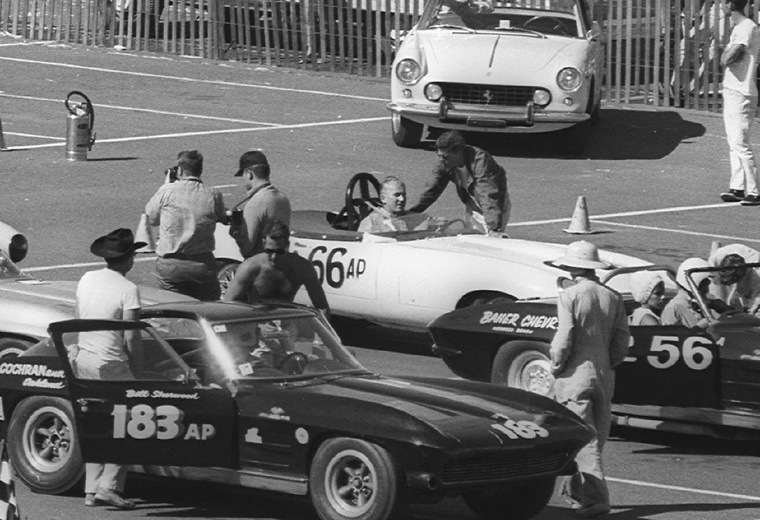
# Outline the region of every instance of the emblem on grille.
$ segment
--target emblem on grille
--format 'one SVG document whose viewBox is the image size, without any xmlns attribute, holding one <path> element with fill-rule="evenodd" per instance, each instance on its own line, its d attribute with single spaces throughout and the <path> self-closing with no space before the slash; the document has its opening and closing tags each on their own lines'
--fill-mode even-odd
<svg viewBox="0 0 760 520">
<path fill-rule="evenodd" d="M 483 98 L 485 99 L 486 103 L 486 104 L 490 104 L 490 102 L 494 99 L 494 95 L 492 94 L 490 90 L 485 90 L 483 94 Z"/>
</svg>

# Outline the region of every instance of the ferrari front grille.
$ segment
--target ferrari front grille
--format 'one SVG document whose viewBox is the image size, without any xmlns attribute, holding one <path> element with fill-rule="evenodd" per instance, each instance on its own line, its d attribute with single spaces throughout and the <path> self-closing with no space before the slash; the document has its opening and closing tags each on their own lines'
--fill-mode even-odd
<svg viewBox="0 0 760 520">
<path fill-rule="evenodd" d="M 470 458 L 449 460 L 445 463 L 442 474 L 442 480 L 444 484 L 453 484 L 500 480 L 557 474 L 565 467 L 569 458 L 567 453 L 534 453 L 529 455 L 514 452 L 505 454 L 491 454 Z"/>
<path fill-rule="evenodd" d="M 525 106 L 532 100 L 536 88 L 528 86 L 511 86 L 455 83 L 439 83 L 442 89 L 444 97 L 450 102 L 454 104 L 460 103 L 473 105 L 494 106 Z"/>
</svg>

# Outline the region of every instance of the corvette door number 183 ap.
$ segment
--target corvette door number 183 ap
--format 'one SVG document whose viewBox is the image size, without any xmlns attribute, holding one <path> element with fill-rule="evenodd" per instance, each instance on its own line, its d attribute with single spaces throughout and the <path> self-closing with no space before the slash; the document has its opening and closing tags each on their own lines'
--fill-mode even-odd
<svg viewBox="0 0 760 520">
<path fill-rule="evenodd" d="M 217 432 L 212 424 L 185 424 L 181 421 L 185 414 L 178 408 L 172 405 L 162 405 L 155 407 L 143 404 L 138 404 L 131 408 L 121 405 L 115 405 L 112 413 L 115 439 L 131 438 L 141 440 L 153 438 L 160 440 L 173 440 L 181 437 L 185 440 L 205 440 L 213 438 Z"/>
</svg>

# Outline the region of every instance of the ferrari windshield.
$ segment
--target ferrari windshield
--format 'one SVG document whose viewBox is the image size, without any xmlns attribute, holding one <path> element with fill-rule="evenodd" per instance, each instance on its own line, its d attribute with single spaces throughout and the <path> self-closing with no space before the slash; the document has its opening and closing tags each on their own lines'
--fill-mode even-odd
<svg viewBox="0 0 760 520">
<path fill-rule="evenodd" d="M 529 32 L 539 35 L 550 34 L 576 37 L 582 34 L 581 19 L 582 7 L 577 0 L 517 0 L 504 2 L 495 0 L 434 0 L 434 6 L 430 7 L 420 21 L 419 29 L 432 29 L 439 28 L 456 30 L 461 29 L 468 32 L 479 31 L 500 31 Z"/>
<path fill-rule="evenodd" d="M 225 322 L 212 322 L 187 318 L 161 317 L 144 320 L 152 325 L 190 367 L 195 369 L 203 382 L 219 382 L 229 379 L 254 378 L 289 378 L 318 377 L 355 371 L 366 371 L 341 343 L 334 332 L 314 316 L 301 315 L 276 319 L 250 319 Z"/>
</svg>

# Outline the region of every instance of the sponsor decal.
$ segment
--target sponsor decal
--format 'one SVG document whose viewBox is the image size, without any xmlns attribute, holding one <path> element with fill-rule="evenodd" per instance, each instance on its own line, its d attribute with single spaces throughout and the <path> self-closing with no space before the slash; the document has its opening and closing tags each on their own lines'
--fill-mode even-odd
<svg viewBox="0 0 760 520">
<path fill-rule="evenodd" d="M 46 378 L 34 379 L 36 378 L 27 378 L 23 381 L 22 386 L 27 387 L 39 388 L 56 389 L 62 389 L 64 385 L 63 381 L 50 381 Z"/>
<path fill-rule="evenodd" d="M 309 435 L 306 429 L 305 429 L 301 427 L 296 430 L 295 433 L 296 440 L 297 440 L 299 444 L 307 444 L 309 440 Z"/>
<path fill-rule="evenodd" d="M 262 444 L 262 438 L 259 434 L 259 428 L 250 428 L 245 435 L 245 442 L 255 444 Z"/>
<path fill-rule="evenodd" d="M 480 325 L 494 325 L 493 330 L 508 332 L 515 332 L 529 334 L 533 334 L 536 329 L 543 329 L 556 330 L 558 321 L 557 316 L 537 315 L 528 314 L 524 315 L 519 313 L 511 312 L 506 313 L 490 311 L 484 311 L 479 321 Z"/>
<path fill-rule="evenodd" d="M 183 393 L 167 392 L 160 390 L 153 390 L 152 392 L 148 390 L 142 390 L 126 389 L 126 398 L 159 398 L 172 399 L 195 400 L 201 399 L 198 393 Z"/>
<path fill-rule="evenodd" d="M 25 364 L 9 363 L 0 363 L 0 375 L 10 375 L 29 376 L 64 379 L 64 374 L 63 370 L 55 370 L 49 369 L 46 365 L 38 364 Z"/>
<path fill-rule="evenodd" d="M 283 409 L 279 407 L 272 407 L 269 413 L 259 413 L 258 415 L 259 417 L 271 419 L 275 420 L 290 421 L 290 417 L 286 415 Z"/>
</svg>

